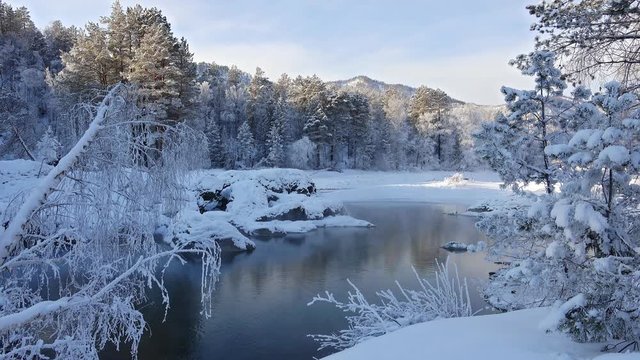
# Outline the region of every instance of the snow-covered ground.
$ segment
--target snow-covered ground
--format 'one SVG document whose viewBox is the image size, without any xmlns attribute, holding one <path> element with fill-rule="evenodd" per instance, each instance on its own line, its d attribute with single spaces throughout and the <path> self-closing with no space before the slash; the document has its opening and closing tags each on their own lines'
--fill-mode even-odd
<svg viewBox="0 0 640 360">
<path fill-rule="evenodd" d="M 438 171 L 408 172 L 388 172 L 349 170 L 343 172 L 319 171 L 308 171 L 319 191 L 329 198 L 336 198 L 346 202 L 351 201 L 403 201 L 454 204 L 459 205 L 473 205 L 482 201 L 508 198 L 510 192 L 500 188 L 501 181 L 495 173 L 489 172 L 464 172 L 464 179 L 457 179 L 454 172 Z"/>
<path fill-rule="evenodd" d="M 368 340 L 356 346 L 325 358 L 329 360 L 357 360 L 396 359 L 409 360 L 436 359 L 459 360 L 479 359 L 496 360 L 576 360 L 580 359 L 615 360 L 640 359 L 640 353 L 624 354 L 604 354 L 600 352 L 601 344 L 577 344 L 564 335 L 555 333 L 545 333 L 539 326 L 540 319 L 544 318 L 549 311 L 545 307 L 501 314 L 437 320 L 410 326 L 380 337 Z"/>
<path fill-rule="evenodd" d="M 0 219 L 2 219 L 4 212 L 8 205 L 20 206 L 22 199 L 21 197 L 28 194 L 30 190 L 34 189 L 51 168 L 50 166 L 37 162 L 26 160 L 13 160 L 9 161 L 0 161 Z M 8 219 L 4 219 L 6 222 Z"/>
</svg>

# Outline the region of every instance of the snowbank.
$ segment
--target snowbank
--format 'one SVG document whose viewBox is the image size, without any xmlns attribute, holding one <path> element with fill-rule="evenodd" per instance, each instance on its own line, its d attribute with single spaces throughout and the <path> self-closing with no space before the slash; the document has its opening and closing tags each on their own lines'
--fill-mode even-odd
<svg viewBox="0 0 640 360">
<path fill-rule="evenodd" d="M 575 343 L 562 333 L 547 333 L 540 329 L 538 323 L 549 313 L 547 307 L 516 311 L 502 314 L 437 320 L 407 327 L 380 337 L 368 340 L 351 348 L 324 358 L 328 360 L 368 360 L 385 359 L 422 360 L 428 358 L 454 360 L 484 359 L 499 360 L 576 360 L 580 359 L 621 360 L 640 359 L 640 354 L 604 354 L 600 352 L 602 344 L 583 344 Z"/>
<path fill-rule="evenodd" d="M 322 227 L 370 227 L 370 223 L 347 216 L 342 202 L 338 199 L 317 196 L 315 184 L 305 171 L 290 169 L 263 169 L 253 170 L 220 172 L 216 171 L 201 171 L 196 174 L 190 185 L 193 190 L 194 203 L 175 217 L 172 229 L 173 235 L 172 240 L 183 242 L 198 241 L 205 237 L 226 244 L 222 250 L 250 250 L 255 248 L 255 244 L 248 237 L 261 237 L 282 236 L 288 233 L 303 233 Z"/>
</svg>

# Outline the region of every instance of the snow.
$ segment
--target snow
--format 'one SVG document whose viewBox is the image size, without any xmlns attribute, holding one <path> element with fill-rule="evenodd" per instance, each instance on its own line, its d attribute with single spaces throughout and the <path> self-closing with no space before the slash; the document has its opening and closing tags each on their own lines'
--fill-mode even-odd
<svg viewBox="0 0 640 360">
<path fill-rule="evenodd" d="M 544 319 L 540 322 L 539 326 L 541 330 L 548 331 L 552 331 L 557 328 L 568 313 L 578 308 L 582 307 L 586 305 L 586 297 L 582 294 L 578 294 L 560 305 L 551 309 L 551 310 Z"/>
<path fill-rule="evenodd" d="M 235 247 L 241 250 L 246 250 L 255 248 L 255 243 L 241 233 L 223 217 L 214 212 L 206 212 L 202 214 L 195 210 L 191 209 L 185 209 L 180 212 L 174 220 L 174 224 L 172 228 L 173 233 L 177 240 L 186 242 L 195 241 L 200 241 L 204 239 L 218 240 L 231 240 Z"/>
<path fill-rule="evenodd" d="M 629 151 L 626 147 L 618 145 L 612 145 L 603 149 L 598 156 L 598 160 L 605 164 L 617 165 L 620 166 L 625 164 L 630 161 L 631 156 Z"/>
<path fill-rule="evenodd" d="M 640 358 L 639 354 L 599 354 L 600 344 L 577 344 L 561 333 L 546 333 L 543 329 L 579 302 L 579 298 L 556 309 L 542 308 L 524 310 L 502 314 L 437 320 L 407 327 L 386 335 L 368 340 L 354 347 L 327 357 L 331 360 L 423 359 L 426 353 L 435 358 L 450 359 L 571 359 L 623 360 Z M 301 186 L 310 178 L 319 190 L 316 198 L 298 194 L 279 194 L 282 202 L 303 206 L 312 214 L 318 214 L 323 207 L 343 201 L 402 201 L 455 204 L 469 206 L 480 202 L 503 201 L 511 199 L 511 192 L 500 188 L 501 181 L 495 174 L 488 172 L 465 172 L 463 177 L 451 172 L 432 171 L 410 172 L 380 172 L 349 170 L 342 172 L 320 171 L 290 172 L 290 179 L 298 179 Z M 228 238 L 240 249 L 249 247 L 254 244 L 237 227 L 250 230 L 265 227 L 274 232 L 290 233 L 311 231 L 323 226 L 373 226 L 367 222 L 344 215 L 336 215 L 301 221 L 278 220 L 268 221 L 254 221 L 255 217 L 271 214 L 268 198 L 261 189 L 247 182 L 254 174 L 244 171 L 224 173 L 219 170 L 194 173 L 189 187 L 193 189 L 213 188 L 232 178 L 242 191 L 233 190 L 235 200 L 249 207 L 231 206 L 234 212 L 210 211 L 200 214 L 195 203 L 175 216 L 178 222 L 158 230 L 164 234 L 177 233 L 181 236 Z M 15 160 L 0 162 L 0 209 L 4 209 L 20 192 L 27 192 L 34 188 L 41 179 L 37 178 L 38 173 L 46 173 L 50 168 L 33 161 Z M 555 209 L 556 221 L 562 222 L 570 217 L 569 204 L 564 209 Z M 590 220 L 588 208 L 576 210 L 574 216 Z M 597 264 L 604 270 L 607 264 Z"/>
<path fill-rule="evenodd" d="M 554 218 L 557 226 L 563 228 L 568 228 L 571 222 L 570 214 L 572 206 L 565 200 L 561 200 L 556 203 L 553 207 L 550 214 L 552 218 Z"/>
<path fill-rule="evenodd" d="M 536 308 L 500 314 L 461 318 L 443 319 L 410 326 L 380 337 L 368 340 L 344 351 L 326 357 L 327 360 L 370 360 L 385 359 L 421 360 L 427 358 L 455 360 L 481 359 L 502 360 L 551 360 L 566 359 L 575 360 L 582 359 L 613 360 L 640 359 L 640 354 L 600 354 L 601 344 L 577 344 L 564 335 L 557 333 L 548 333 L 538 327 L 539 322 L 549 312 L 549 308 Z"/>
<path fill-rule="evenodd" d="M 581 129 L 576 132 L 570 140 L 568 145 L 572 147 L 578 147 L 587 144 L 590 138 L 594 131 L 593 129 Z"/>
<path fill-rule="evenodd" d="M 171 230 L 174 235 L 170 240 L 193 242 L 209 239 L 216 241 L 231 240 L 236 250 L 249 250 L 255 248 L 255 244 L 247 236 L 265 237 L 286 235 L 288 233 L 305 233 L 323 227 L 372 227 L 370 223 L 347 216 L 341 199 L 318 196 L 313 182 L 308 173 L 300 170 L 272 168 L 268 169 L 220 172 L 216 170 L 198 171 L 193 174 L 187 186 L 191 188 L 193 199 L 197 199 L 172 220 Z M 207 194 L 207 201 L 201 194 Z M 224 202 L 224 207 L 218 207 Z"/>
<path fill-rule="evenodd" d="M 491 172 L 464 172 L 465 181 L 456 182 L 450 180 L 456 173 L 443 171 L 387 172 L 352 170 L 346 170 L 342 172 L 320 171 L 310 172 L 318 190 L 327 199 L 338 199 L 345 202 L 378 201 L 396 201 L 436 203 L 470 206 L 485 201 L 493 199 L 506 199 L 512 193 L 501 188 L 502 182 L 496 174 Z"/>
<path fill-rule="evenodd" d="M 589 226 L 590 229 L 599 234 L 603 234 L 608 227 L 607 219 L 600 213 L 594 210 L 591 204 L 581 201 L 576 205 L 574 218 L 578 221 Z"/>
<path fill-rule="evenodd" d="M 459 252 L 463 251 L 474 252 L 479 252 L 483 251 L 486 247 L 486 243 L 483 241 L 479 241 L 475 244 L 467 244 L 454 241 L 450 241 L 440 247 L 446 250 L 452 252 Z"/>
</svg>

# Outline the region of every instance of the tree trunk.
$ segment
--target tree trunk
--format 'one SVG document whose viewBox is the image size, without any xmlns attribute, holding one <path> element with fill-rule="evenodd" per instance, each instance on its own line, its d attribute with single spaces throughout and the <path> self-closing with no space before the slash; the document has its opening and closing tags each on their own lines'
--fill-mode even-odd
<svg viewBox="0 0 640 360">
<path fill-rule="evenodd" d="M 122 85 L 115 85 L 103 100 L 98 108 L 97 113 L 95 117 L 83 135 L 70 151 L 66 154 L 41 182 L 30 194 L 11 221 L 5 231 L 0 238 L 0 265 L 2 265 L 8 258 L 12 249 L 15 244 L 19 243 L 23 235 L 23 230 L 32 216 L 61 182 L 65 175 L 82 155 L 86 152 L 90 144 L 94 139 L 106 117 L 107 112 L 115 95 Z"/>
</svg>

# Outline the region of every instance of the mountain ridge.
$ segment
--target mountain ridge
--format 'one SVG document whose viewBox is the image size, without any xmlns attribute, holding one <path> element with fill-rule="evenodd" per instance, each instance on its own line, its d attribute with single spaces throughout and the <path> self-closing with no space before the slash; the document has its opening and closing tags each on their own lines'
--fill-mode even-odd
<svg viewBox="0 0 640 360">
<path fill-rule="evenodd" d="M 417 88 L 408 85 L 396 83 L 392 84 L 379 80 L 373 79 L 365 75 L 358 75 L 351 78 L 344 80 L 329 81 L 326 82 L 339 88 L 350 88 L 356 90 L 372 91 L 381 94 L 390 89 L 394 89 L 409 98 L 416 92 Z M 453 102 L 461 105 L 466 104 L 484 106 L 482 105 L 464 101 L 451 97 Z"/>
</svg>

